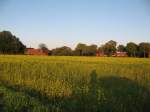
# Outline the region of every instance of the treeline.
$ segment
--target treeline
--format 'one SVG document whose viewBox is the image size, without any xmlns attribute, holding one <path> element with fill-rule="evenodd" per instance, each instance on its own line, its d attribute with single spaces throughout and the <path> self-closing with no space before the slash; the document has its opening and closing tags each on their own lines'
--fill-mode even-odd
<svg viewBox="0 0 150 112">
<path fill-rule="evenodd" d="M 39 47 L 41 49 L 45 52 L 48 52 L 49 55 L 56 56 L 94 56 L 98 53 L 102 53 L 108 56 L 110 56 L 114 55 L 117 51 L 122 52 L 127 52 L 128 56 L 133 57 L 148 57 L 150 52 L 150 43 L 148 42 L 142 42 L 138 44 L 134 43 L 135 42 L 130 42 L 125 45 L 117 45 L 117 42 L 112 40 L 111 40 L 102 45 L 99 48 L 98 46 L 94 44 L 90 45 L 85 45 L 87 44 L 80 43 L 76 46 L 74 50 L 69 47 L 65 46 L 49 50 L 47 46 L 44 44 L 40 44 Z M 11 34 L 11 32 L 7 31 L 3 31 L 1 32 L 0 33 L 0 54 L 24 54 L 26 47 L 17 37 Z"/>
<path fill-rule="evenodd" d="M 139 44 L 133 43 L 135 42 L 130 42 L 125 45 L 127 46 L 122 45 L 118 45 L 117 47 L 117 42 L 112 40 L 109 41 L 103 45 L 102 44 L 99 48 L 98 46 L 93 44 L 94 45 L 88 45 L 80 43 L 79 43 L 73 51 L 70 47 L 65 46 L 58 48 L 50 50 L 49 51 L 49 55 L 60 56 L 96 56 L 97 53 L 103 54 L 107 56 L 112 56 L 117 52 L 125 52 L 127 53 L 129 57 L 148 57 L 150 53 L 150 43 L 146 42 L 142 42 Z"/>
</svg>

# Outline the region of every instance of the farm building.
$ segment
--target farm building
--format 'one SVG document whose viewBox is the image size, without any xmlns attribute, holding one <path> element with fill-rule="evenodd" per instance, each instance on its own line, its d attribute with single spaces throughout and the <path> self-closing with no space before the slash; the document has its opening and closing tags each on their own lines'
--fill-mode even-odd
<svg viewBox="0 0 150 112">
<path fill-rule="evenodd" d="M 127 57 L 127 55 L 128 57 L 127 52 L 121 52 L 117 51 L 116 53 L 116 57 Z"/>
<path fill-rule="evenodd" d="M 96 56 L 101 57 L 107 56 L 104 54 L 104 52 L 97 51 L 96 54 Z"/>
<path fill-rule="evenodd" d="M 128 57 L 127 52 L 118 52 L 118 51 L 115 53 L 113 53 L 112 57 Z M 101 52 L 97 51 L 96 54 L 96 56 L 103 57 L 107 56 L 107 55 L 103 53 L 105 52 Z"/>
<path fill-rule="evenodd" d="M 150 58 L 150 53 L 149 51 L 148 57 Z"/>
<path fill-rule="evenodd" d="M 41 49 L 28 48 L 25 50 L 25 54 L 28 55 L 48 55 L 48 52 L 45 52 Z"/>
</svg>

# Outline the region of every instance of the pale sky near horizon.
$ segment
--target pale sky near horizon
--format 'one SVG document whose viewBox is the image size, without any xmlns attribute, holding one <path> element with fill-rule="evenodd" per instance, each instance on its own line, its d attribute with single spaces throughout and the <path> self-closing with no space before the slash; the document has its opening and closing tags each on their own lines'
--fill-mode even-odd
<svg viewBox="0 0 150 112">
<path fill-rule="evenodd" d="M 0 0 L 0 31 L 6 30 L 10 31 L 15 35 L 20 38 L 27 47 L 38 47 L 38 43 L 45 43 L 50 49 L 63 46 L 68 46 L 74 48 L 78 42 L 89 44 L 95 44 L 100 45 L 110 40 L 114 40 L 122 44 L 125 44 L 130 41 L 133 41 L 137 43 L 142 42 L 150 42 L 150 4 L 149 0 Z"/>
</svg>

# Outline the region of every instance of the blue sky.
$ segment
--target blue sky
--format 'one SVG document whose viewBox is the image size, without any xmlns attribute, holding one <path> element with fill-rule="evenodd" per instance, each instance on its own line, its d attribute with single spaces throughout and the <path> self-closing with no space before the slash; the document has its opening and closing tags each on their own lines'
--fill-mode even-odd
<svg viewBox="0 0 150 112">
<path fill-rule="evenodd" d="M 117 41 L 122 44 L 132 41 L 138 43 L 142 41 L 146 41 L 150 42 L 150 8 L 149 10 L 150 3 L 146 0 L 0 0 L 0 31 L 7 30 L 11 31 L 14 34 L 19 37 L 21 41 L 29 47 L 38 47 L 38 43 L 44 43 L 50 48 L 60 47 L 64 45 L 74 48 L 78 42 L 82 42 L 80 43 L 95 44 L 100 45 L 104 43 L 109 40 L 113 40 Z"/>
</svg>

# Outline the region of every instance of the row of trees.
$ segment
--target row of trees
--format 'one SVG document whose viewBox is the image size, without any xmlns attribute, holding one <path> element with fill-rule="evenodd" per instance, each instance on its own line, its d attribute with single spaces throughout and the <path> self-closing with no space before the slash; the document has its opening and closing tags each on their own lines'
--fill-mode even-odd
<svg viewBox="0 0 150 112">
<path fill-rule="evenodd" d="M 40 44 L 39 47 L 41 49 L 45 52 L 49 52 L 49 55 L 64 56 L 95 56 L 97 52 L 102 53 L 103 53 L 108 56 L 112 56 L 117 51 L 123 52 L 127 52 L 130 57 L 148 57 L 148 55 L 150 52 L 150 43 L 148 42 L 143 42 L 139 44 L 133 43 L 135 42 L 130 42 L 125 45 L 127 46 L 122 45 L 118 45 L 117 47 L 117 42 L 112 40 L 111 40 L 102 45 L 99 48 L 98 46 L 94 44 L 90 45 L 82 44 L 84 43 L 79 43 L 74 50 L 66 46 L 61 47 L 50 50 L 48 48 L 45 44 Z M 26 46 L 15 36 L 10 33 L 12 32 L 6 31 L 2 31 L 4 32 L 0 32 L 0 54 L 23 54 L 26 48 Z"/>
<path fill-rule="evenodd" d="M 117 47 L 117 42 L 116 42 L 112 40 L 103 45 L 98 48 L 98 50 L 101 52 L 105 52 L 103 53 L 109 56 L 110 56 L 116 52 L 116 51 L 123 52 L 127 52 L 128 56 L 133 57 L 148 57 L 148 56 L 150 52 L 150 43 L 146 42 L 142 42 L 139 44 L 133 43 L 135 42 L 130 42 L 125 45 L 127 46 L 122 45 L 118 45 Z"/>
<path fill-rule="evenodd" d="M 131 42 L 127 43 L 127 45 L 126 46 L 122 45 L 118 45 L 117 47 L 117 42 L 112 40 L 111 40 L 107 42 L 103 45 L 102 44 L 99 48 L 98 46 L 93 44 L 94 45 L 88 45 L 80 43 L 78 44 L 74 50 L 73 50 L 70 48 L 66 46 L 65 46 L 58 48 L 50 50 L 49 51 L 49 55 L 64 56 L 95 56 L 97 52 L 98 53 L 102 53 L 108 56 L 111 56 L 117 52 L 117 51 L 122 52 L 127 52 L 128 56 L 133 57 L 148 57 L 148 56 L 150 52 L 150 43 L 146 42 L 141 42 L 143 43 L 138 44 Z M 48 51 L 48 49 L 44 43 L 42 48 L 40 45 L 40 48 L 44 50 L 47 49 Z"/>
</svg>

